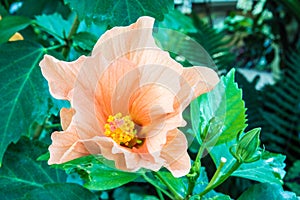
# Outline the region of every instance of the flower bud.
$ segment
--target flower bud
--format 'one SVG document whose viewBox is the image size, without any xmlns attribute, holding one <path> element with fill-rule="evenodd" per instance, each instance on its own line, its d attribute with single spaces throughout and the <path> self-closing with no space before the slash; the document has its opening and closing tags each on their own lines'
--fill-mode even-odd
<svg viewBox="0 0 300 200">
<path fill-rule="evenodd" d="M 240 136 L 240 133 L 237 137 L 237 144 L 236 144 L 229 149 L 231 153 L 239 162 L 243 162 L 248 163 L 253 162 L 259 159 L 260 155 L 259 149 L 260 141 L 259 137 L 261 129 L 262 128 L 255 128 Z"/>
</svg>

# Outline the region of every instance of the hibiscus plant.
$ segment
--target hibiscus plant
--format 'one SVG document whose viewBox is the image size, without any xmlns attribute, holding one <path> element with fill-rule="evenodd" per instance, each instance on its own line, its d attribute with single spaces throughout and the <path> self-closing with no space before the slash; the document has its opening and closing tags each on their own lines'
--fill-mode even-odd
<svg viewBox="0 0 300 200">
<path fill-rule="evenodd" d="M 282 188 L 285 171 L 284 155 L 267 151 L 260 140 L 261 127 L 248 128 L 245 104 L 243 100 L 243 92 L 235 81 L 236 70 L 229 66 L 222 68 L 217 57 L 206 51 L 197 37 L 197 29 L 193 26 L 190 18 L 173 9 L 174 5 L 172 0 L 150 1 L 122 1 L 98 0 L 90 1 L 68 0 L 41 1 L 26 0 L 22 1 L 4 1 L 0 6 L 1 18 L 0 25 L 1 106 L 0 179 L 0 199 L 186 199 L 278 199 L 297 199 L 296 194 Z M 224 192 L 220 186 L 230 184 L 235 180 L 248 180 L 247 186 L 238 190 L 243 192 L 234 197 L 229 193 Z M 172 22 L 181 21 L 182 28 L 176 28 Z"/>
</svg>

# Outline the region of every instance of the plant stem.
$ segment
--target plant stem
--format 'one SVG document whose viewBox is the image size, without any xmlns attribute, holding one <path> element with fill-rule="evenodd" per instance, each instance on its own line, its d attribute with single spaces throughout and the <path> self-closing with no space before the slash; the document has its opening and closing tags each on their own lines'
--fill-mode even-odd
<svg viewBox="0 0 300 200">
<path fill-rule="evenodd" d="M 196 157 L 195 162 L 194 162 L 190 172 L 187 177 L 188 179 L 188 188 L 186 198 L 189 198 L 190 194 L 191 196 L 194 189 L 196 182 L 200 174 L 201 164 L 201 159 L 204 151 L 206 147 L 204 143 L 203 142 L 200 146 L 199 150 Z"/>
<path fill-rule="evenodd" d="M 155 172 L 154 174 L 159 178 L 157 179 L 160 179 L 163 184 L 165 184 L 172 194 L 174 195 L 175 199 L 181 200 L 184 198 L 179 194 L 178 193 L 169 183 L 169 182 L 164 179 L 160 174 Z"/>
<path fill-rule="evenodd" d="M 9 6 L 8 0 L 4 0 L 4 3 L 6 10 L 9 10 L 10 4 Z"/>
<path fill-rule="evenodd" d="M 171 199 L 173 199 L 173 196 L 167 191 L 161 187 L 150 178 L 144 173 L 142 175 L 144 179 L 152 185 L 157 189 L 161 191 L 162 192 Z"/>
<path fill-rule="evenodd" d="M 56 128 L 60 128 L 61 126 L 61 124 L 59 123 L 55 124 L 46 125 L 45 128 L 47 129 Z"/>
<path fill-rule="evenodd" d="M 220 164 L 217 169 L 209 183 L 206 187 L 209 187 L 214 184 L 219 176 L 219 173 L 220 175 L 222 169 L 226 162 L 226 160 L 224 161 L 223 162 L 221 157 L 221 161 Z"/>
<path fill-rule="evenodd" d="M 223 167 L 225 163 L 221 162 L 220 165 L 215 173 L 213 177 L 205 189 L 199 195 L 200 197 L 204 195 L 218 186 L 226 180 L 233 172 L 239 168 L 242 163 L 237 161 L 235 161 L 235 162 L 226 174 L 223 175 L 218 179 L 220 173 L 222 168 Z"/>
<path fill-rule="evenodd" d="M 157 193 L 160 200 L 164 200 L 163 194 L 162 193 L 159 189 L 155 187 Z"/>
<path fill-rule="evenodd" d="M 64 48 L 62 49 L 62 53 L 65 58 L 67 58 L 68 54 L 70 50 L 70 42 L 72 37 L 76 32 L 79 26 L 79 22 L 80 23 L 78 19 L 78 16 L 76 15 L 74 20 L 70 31 L 67 37 L 66 39 L 65 37 L 66 44 Z"/>
</svg>

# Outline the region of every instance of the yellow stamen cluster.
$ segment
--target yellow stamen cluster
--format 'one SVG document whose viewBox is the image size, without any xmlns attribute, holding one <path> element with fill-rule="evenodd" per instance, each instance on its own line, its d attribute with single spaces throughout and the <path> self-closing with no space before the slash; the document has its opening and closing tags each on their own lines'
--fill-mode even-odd
<svg viewBox="0 0 300 200">
<path fill-rule="evenodd" d="M 122 117 L 122 113 L 117 113 L 117 114 L 113 116 L 111 115 L 108 117 L 107 122 L 104 126 L 105 132 L 104 132 L 106 136 L 110 137 L 117 143 L 123 146 L 130 147 L 130 148 L 136 144 L 136 136 L 137 130 L 135 129 L 135 125 L 134 123 L 128 115 Z"/>
</svg>

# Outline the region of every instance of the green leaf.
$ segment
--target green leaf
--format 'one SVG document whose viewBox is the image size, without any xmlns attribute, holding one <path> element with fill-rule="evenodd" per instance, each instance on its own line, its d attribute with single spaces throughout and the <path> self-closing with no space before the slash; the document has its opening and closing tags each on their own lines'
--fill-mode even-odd
<svg viewBox="0 0 300 200">
<path fill-rule="evenodd" d="M 81 186 L 69 183 L 64 183 L 66 180 L 66 174 L 61 170 L 54 169 L 49 167 L 46 162 L 40 162 L 36 161 L 38 156 L 47 149 L 47 146 L 40 142 L 35 142 L 28 140 L 30 139 L 23 138 L 16 144 L 10 145 L 4 156 L 3 165 L 0 169 L 0 195 L 2 200 L 21 199 L 74 199 L 76 196 L 78 200 L 89 196 L 92 199 L 96 199 L 95 195 L 90 192 Z"/>
<path fill-rule="evenodd" d="M 186 196 L 187 188 L 188 187 L 187 184 L 188 181 L 186 177 L 176 178 L 169 172 L 164 171 L 161 171 L 157 172 L 163 179 L 175 189 L 182 197 Z M 165 185 L 163 182 L 161 183 Z"/>
<path fill-rule="evenodd" d="M 45 184 L 43 188 L 34 189 L 29 192 L 27 192 L 23 199 L 26 200 L 30 199 L 31 200 L 51 199 L 60 200 L 71 200 L 76 199 L 80 200 L 81 199 L 96 200 L 100 199 L 97 196 L 88 190 L 79 185 L 71 183 L 56 183 L 52 184 Z"/>
<path fill-rule="evenodd" d="M 62 42 L 64 42 L 63 39 L 64 38 L 68 35 L 71 29 L 72 23 L 74 17 L 68 20 L 68 21 L 63 19 L 61 15 L 57 13 L 55 13 L 51 15 L 45 15 L 45 14 L 38 16 L 36 16 L 36 24 L 40 26 L 44 30 L 48 33 L 52 35 L 58 39 Z"/>
<path fill-rule="evenodd" d="M 1 65 L 0 74 L 0 86 L 1 90 L 0 97 L 0 101 L 3 102 L 0 108 L 0 115 L 2 116 L 0 124 L 1 131 L 0 134 L 1 138 L 0 143 L 0 166 L 3 155 L 8 145 L 12 142 L 17 142 L 22 134 L 29 136 L 29 132 L 31 125 L 35 122 L 42 124 L 45 118 L 47 117 L 49 109 L 57 106 L 59 101 L 54 101 L 50 95 L 48 90 L 48 86 L 46 81 L 42 75 L 38 64 L 44 54 L 47 50 L 38 44 L 26 41 L 15 41 L 17 42 L 7 43 L 0 45 L 0 67 Z"/>
<path fill-rule="evenodd" d="M 61 14 L 64 16 L 62 17 L 67 17 L 70 12 L 70 9 L 66 6 L 65 6 L 61 0 L 50 0 L 52 1 L 46 0 L 24 0 L 23 2 L 22 0 L 22 5 L 16 12 L 17 15 L 26 16 L 32 18 L 33 18 L 38 15 L 45 14 L 47 15 L 52 14 L 56 12 Z"/>
<path fill-rule="evenodd" d="M 143 187 L 140 185 L 136 186 L 132 186 L 120 187 L 114 190 L 113 193 L 113 199 L 124 200 L 158 200 L 158 198 L 154 196 L 146 194 L 149 193 L 149 188 L 147 187 Z"/>
<path fill-rule="evenodd" d="M 296 160 L 298 161 L 294 162 L 293 166 L 289 169 L 285 178 L 285 184 L 294 192 L 298 195 L 300 195 L 300 179 L 299 181 L 300 173 L 300 160 Z"/>
<path fill-rule="evenodd" d="M 134 180 L 141 175 L 138 173 L 134 173 L 122 171 L 118 170 L 113 167 L 113 162 L 106 159 L 99 155 L 90 155 L 73 160 L 63 164 L 57 165 L 57 167 L 61 168 L 67 171 L 67 173 L 75 173 L 79 174 L 84 181 L 84 186 L 91 190 L 106 190 L 115 188 L 125 184 Z"/>
<path fill-rule="evenodd" d="M 191 104 L 191 117 L 193 130 L 200 144 L 201 144 L 203 139 L 204 139 L 208 146 L 212 146 L 215 144 L 220 144 L 231 141 L 232 139 L 236 138 L 237 134 L 241 131 L 246 127 L 246 117 L 245 113 L 246 109 L 244 103 L 242 99 L 242 92 L 234 81 L 234 75 L 235 71 L 231 70 L 225 77 L 223 76 L 217 86 L 213 90 L 208 93 L 202 95 L 195 100 Z"/>
<path fill-rule="evenodd" d="M 80 32 L 72 36 L 74 44 L 73 42 L 73 44 L 75 47 L 79 47 L 84 50 L 86 50 L 90 52 L 93 48 L 96 43 L 98 38 L 94 34 L 87 32 Z"/>
<path fill-rule="evenodd" d="M 1 29 L 0 36 L 0 44 L 4 43 L 8 41 L 10 37 L 12 37 L 16 32 L 21 30 L 25 28 L 29 25 L 31 24 L 31 20 L 28 18 L 20 16 L 7 16 L 0 20 L 0 31 Z"/>
<path fill-rule="evenodd" d="M 282 200 L 296 200 L 298 199 L 294 193 L 288 191 L 284 191 L 281 185 L 268 183 L 259 183 L 261 184 L 256 184 L 252 186 L 243 193 L 238 199 L 239 200 L 261 199 L 265 199 Z"/>
<path fill-rule="evenodd" d="M 130 196 L 130 200 L 160 200 L 155 196 L 151 195 L 141 194 L 131 193 Z"/>
<path fill-rule="evenodd" d="M 173 7 L 173 1 L 171 0 L 152 1 L 134 0 L 88 0 L 84 1 L 76 0 L 64 0 L 65 4 L 68 4 L 70 8 L 78 13 L 79 20 L 85 20 L 89 25 L 92 22 L 99 24 L 105 22 L 110 26 L 113 27 L 113 26 L 128 25 L 136 21 L 140 16 L 144 16 L 146 15 L 154 17 L 159 20 L 163 19 L 165 13 L 174 8 Z"/>
<path fill-rule="evenodd" d="M 171 11 L 165 15 L 164 20 L 158 23 L 158 25 L 160 28 L 164 28 L 171 29 L 185 33 L 197 32 L 197 29 L 194 27 L 193 22 L 191 18 L 181 13 L 181 12 L 177 10 L 173 10 Z"/>
<path fill-rule="evenodd" d="M 285 166 L 284 159 L 285 161 L 285 156 L 280 154 L 271 153 L 267 151 L 262 151 L 260 159 L 254 162 L 250 163 L 243 163 L 237 170 L 233 172 L 232 176 L 236 176 L 253 180 L 260 182 L 267 182 L 271 183 L 282 184 L 282 180 L 285 174 L 284 168 Z M 217 167 L 219 166 L 221 157 L 226 157 L 227 161 L 225 165 L 221 170 L 225 173 L 228 169 L 237 160 L 230 154 L 229 149 L 235 142 L 231 142 L 226 144 L 222 144 L 214 147 L 209 152 Z"/>
<path fill-rule="evenodd" d="M 285 62 L 284 69 L 282 70 L 281 79 L 277 81 L 277 83 L 273 85 L 267 85 L 263 88 L 259 97 L 260 105 L 256 106 L 261 109 L 254 110 L 264 118 L 260 122 L 262 129 L 262 142 L 266 145 L 267 149 L 278 152 L 282 152 L 286 155 L 289 162 L 293 162 L 299 159 L 300 149 L 300 139 L 299 135 L 300 129 L 300 88 L 296 86 L 300 85 L 300 72 L 299 67 L 300 59 L 299 55 L 300 53 L 300 48 L 296 49 L 290 49 L 290 51 Z"/>
<path fill-rule="evenodd" d="M 284 156 L 285 155 L 272 153 L 265 151 L 263 153 L 262 151 L 261 159 L 255 162 L 251 163 L 245 163 L 240 166 L 240 168 L 233 173 L 233 176 L 237 176 L 257 181 L 262 182 L 267 182 L 281 184 L 283 183 L 282 180 L 286 172 L 284 171 L 285 165 L 284 161 L 286 157 Z"/>
</svg>

